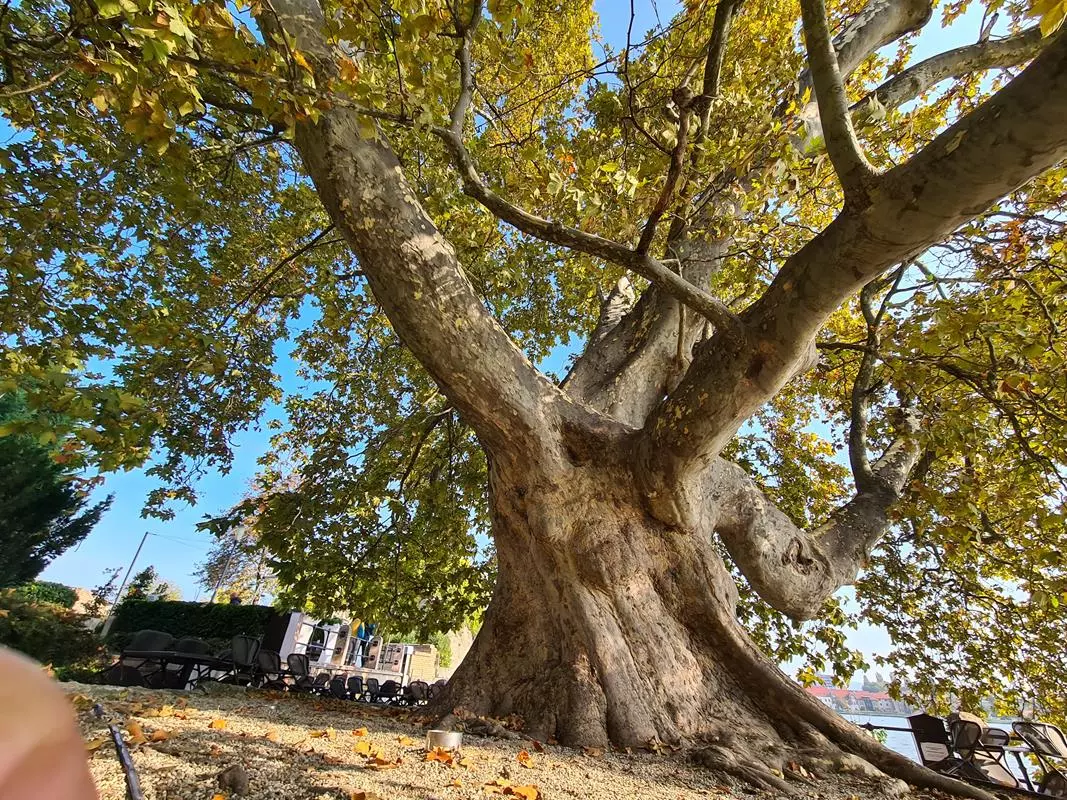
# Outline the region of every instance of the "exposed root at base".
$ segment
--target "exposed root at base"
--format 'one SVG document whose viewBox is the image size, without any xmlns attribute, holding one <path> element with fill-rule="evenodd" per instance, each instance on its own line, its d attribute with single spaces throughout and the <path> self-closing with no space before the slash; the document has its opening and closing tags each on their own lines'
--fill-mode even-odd
<svg viewBox="0 0 1067 800">
<path fill-rule="evenodd" d="M 762 789 L 777 791 L 785 795 L 792 796 L 797 794 L 795 788 L 782 777 L 763 764 L 754 760 L 739 758 L 737 754 L 729 750 L 713 746 L 693 752 L 691 758 L 694 762 L 713 770 L 733 777 Z"/>
</svg>

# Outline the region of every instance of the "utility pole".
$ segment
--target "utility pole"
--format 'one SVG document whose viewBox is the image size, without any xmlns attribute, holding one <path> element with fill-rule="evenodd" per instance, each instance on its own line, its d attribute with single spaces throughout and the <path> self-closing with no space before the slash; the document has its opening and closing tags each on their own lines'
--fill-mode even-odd
<svg viewBox="0 0 1067 800">
<path fill-rule="evenodd" d="M 112 624 L 115 610 L 122 596 L 122 593 L 129 579 L 135 564 L 150 532 L 145 531 L 131 561 L 126 574 L 119 588 L 114 601 L 111 606 L 101 629 L 100 635 L 102 639 L 106 636 Z"/>
</svg>

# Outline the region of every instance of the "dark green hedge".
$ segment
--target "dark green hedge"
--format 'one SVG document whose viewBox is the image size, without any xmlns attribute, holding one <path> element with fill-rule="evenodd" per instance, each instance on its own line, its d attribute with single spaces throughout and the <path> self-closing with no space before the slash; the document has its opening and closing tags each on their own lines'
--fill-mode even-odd
<svg viewBox="0 0 1067 800">
<path fill-rule="evenodd" d="M 214 645 L 226 645 L 234 635 L 261 636 L 264 632 L 268 621 L 276 610 L 267 606 L 196 603 L 192 602 L 125 599 L 118 607 L 106 642 L 113 650 L 122 650 L 136 631 L 148 629 L 167 632 L 177 637 L 192 636 L 207 640 Z"/>
</svg>

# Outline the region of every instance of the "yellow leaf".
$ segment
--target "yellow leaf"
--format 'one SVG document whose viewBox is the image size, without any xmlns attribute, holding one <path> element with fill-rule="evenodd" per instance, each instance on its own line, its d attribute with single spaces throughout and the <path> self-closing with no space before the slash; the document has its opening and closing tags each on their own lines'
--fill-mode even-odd
<svg viewBox="0 0 1067 800">
<path fill-rule="evenodd" d="M 220 793 L 216 793 L 212 796 L 212 800 L 227 800 L 226 796 L 224 794 Z"/>
<path fill-rule="evenodd" d="M 402 746 L 407 747 L 413 746 L 415 744 L 415 740 L 410 737 L 405 735 L 402 735 L 397 738 L 398 743 Z"/>
<path fill-rule="evenodd" d="M 170 733 L 166 731 L 162 730 L 156 730 L 149 736 L 149 741 L 154 742 L 158 742 L 165 741 L 170 738 Z"/>
<path fill-rule="evenodd" d="M 226 728 L 226 720 L 219 718 L 220 719 L 215 719 L 210 722 L 208 727 L 211 729 L 220 730 Z"/>
<path fill-rule="evenodd" d="M 461 780 L 455 777 L 448 785 L 452 787 L 458 788 L 462 788 L 463 784 Z"/>
<path fill-rule="evenodd" d="M 98 737 L 85 742 L 86 751 L 89 753 L 93 753 L 101 747 L 107 742 L 107 737 Z"/>
<path fill-rule="evenodd" d="M 335 730 L 331 727 L 323 730 L 310 731 L 309 735 L 313 738 L 326 738 L 332 740 L 335 738 L 336 734 Z"/>
<path fill-rule="evenodd" d="M 353 736 L 361 737 L 367 735 L 368 731 L 365 727 L 355 729 L 351 732 Z"/>
<path fill-rule="evenodd" d="M 540 793 L 538 787 L 534 785 L 512 786 L 505 790 L 505 794 L 513 795 L 523 798 L 523 800 L 538 800 Z"/>
<path fill-rule="evenodd" d="M 398 758 L 394 761 L 385 758 L 379 755 L 375 755 L 370 757 L 366 766 L 376 770 L 385 770 L 397 768 L 402 762 L 402 758 Z"/>
<path fill-rule="evenodd" d="M 298 50 L 294 50 L 292 54 L 293 55 L 293 59 L 300 67 L 309 72 L 312 72 L 312 67 L 303 55 Z"/>
<path fill-rule="evenodd" d="M 268 731 L 265 735 L 266 739 L 273 742 L 278 742 L 280 737 L 277 731 L 272 729 Z"/>
<path fill-rule="evenodd" d="M 435 747 L 425 755 L 424 761 L 436 761 L 451 766 L 454 760 L 454 756 L 452 752 L 440 747 Z"/>
<path fill-rule="evenodd" d="M 527 750 L 520 750 L 516 757 L 519 764 L 525 768 L 533 768 L 534 762 L 533 758 Z"/>
<path fill-rule="evenodd" d="M 354 751 L 359 754 L 366 755 L 370 755 L 373 749 L 371 744 L 367 741 L 359 741 L 354 747 Z"/>
</svg>

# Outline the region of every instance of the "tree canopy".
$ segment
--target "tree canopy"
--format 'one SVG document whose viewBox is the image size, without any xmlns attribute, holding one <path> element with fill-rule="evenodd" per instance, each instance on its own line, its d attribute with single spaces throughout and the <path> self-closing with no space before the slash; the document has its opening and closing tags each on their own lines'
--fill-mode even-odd
<svg viewBox="0 0 1067 800">
<path fill-rule="evenodd" d="M 564 402 L 532 366 L 572 352 L 564 391 L 633 435 L 649 515 L 671 527 L 701 527 L 700 502 L 713 495 L 731 509 L 709 526 L 740 587 L 739 619 L 771 656 L 807 659 L 803 674 L 859 666 L 841 631 L 859 616 L 887 627 L 896 643 L 885 663 L 913 699 L 1031 695 L 1067 714 L 1063 682 L 1067 589 L 1065 526 L 1067 206 L 1064 3 L 987 1 L 975 43 L 916 62 L 911 50 L 925 26 L 952 23 L 980 3 L 731 1 L 689 0 L 647 32 L 631 28 L 624 45 L 602 42 L 590 0 L 350 3 L 254 2 L 249 6 L 187 0 L 28 0 L 3 11 L 0 105 L 15 134 L 0 150 L 5 272 L 0 386 L 23 391 L 35 413 L 26 430 L 68 437 L 70 464 L 109 470 L 147 463 L 161 482 L 151 507 L 192 499 L 203 470 L 229 467 L 231 439 L 278 402 L 287 412 L 262 463 L 258 492 L 214 526 L 248 525 L 270 551 L 284 597 L 327 612 L 340 607 L 420 633 L 454 628 L 489 601 L 496 567 L 490 482 L 504 441 L 533 442 L 534 421 Z M 283 347 L 299 362 L 299 385 L 283 384 L 274 366 Z M 811 564 L 809 587 L 777 580 L 785 562 Z M 811 555 L 794 530 L 815 530 L 834 556 Z M 688 489 L 694 469 L 717 468 L 715 490 Z M 826 593 L 853 579 L 858 611 Z M 392 269 L 401 250 L 419 269 Z M 444 269 L 450 251 L 462 277 Z"/>
<path fill-rule="evenodd" d="M 38 437 L 15 433 L 25 422 L 26 410 L 14 394 L 0 395 L 0 424 L 8 429 L 8 434 L 0 437 L 0 587 L 18 586 L 33 581 L 53 559 L 83 540 L 97 523 L 110 504 L 110 498 L 89 507 L 86 487 L 77 479 L 77 475 L 63 464 L 64 452 L 55 446 L 55 436 L 47 433 Z"/>
</svg>

